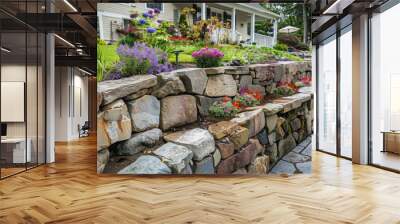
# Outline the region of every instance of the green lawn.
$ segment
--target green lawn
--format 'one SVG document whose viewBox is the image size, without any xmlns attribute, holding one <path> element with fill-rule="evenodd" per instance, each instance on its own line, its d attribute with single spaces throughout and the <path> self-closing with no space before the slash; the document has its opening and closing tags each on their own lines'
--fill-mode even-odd
<svg viewBox="0 0 400 224">
<path fill-rule="evenodd" d="M 286 58 L 290 60 L 297 61 L 301 61 L 302 59 L 296 56 L 294 56 L 286 52 L 264 47 L 260 48 L 252 47 L 244 47 L 236 45 L 225 45 L 211 46 L 221 50 L 224 54 L 223 62 L 230 62 L 234 59 L 238 59 L 244 62 L 251 63 L 257 63 L 258 60 L 267 60 L 268 57 L 277 56 L 280 58 Z M 173 63 L 176 61 L 175 55 L 171 52 L 178 49 L 183 51 L 179 56 L 179 63 L 195 63 L 191 55 L 193 52 L 203 47 L 202 43 L 188 45 L 173 43 L 168 48 L 169 61 Z M 112 45 L 100 45 L 100 48 L 104 56 L 106 64 L 105 63 L 106 68 L 110 68 L 115 62 L 118 62 L 119 58 L 116 52 L 117 47 L 116 43 Z"/>
</svg>

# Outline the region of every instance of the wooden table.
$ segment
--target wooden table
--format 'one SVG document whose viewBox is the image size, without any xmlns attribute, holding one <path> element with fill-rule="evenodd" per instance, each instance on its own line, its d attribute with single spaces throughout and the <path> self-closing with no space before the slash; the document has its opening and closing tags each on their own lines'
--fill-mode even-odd
<svg viewBox="0 0 400 224">
<path fill-rule="evenodd" d="M 398 154 L 400 154 L 400 131 L 384 131 L 380 133 L 383 133 L 383 151 L 381 152 L 390 152 Z"/>
</svg>

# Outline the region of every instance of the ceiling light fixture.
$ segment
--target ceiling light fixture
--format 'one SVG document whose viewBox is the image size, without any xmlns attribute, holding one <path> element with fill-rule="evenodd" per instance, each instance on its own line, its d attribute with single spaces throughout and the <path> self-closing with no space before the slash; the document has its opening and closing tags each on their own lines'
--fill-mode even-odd
<svg viewBox="0 0 400 224">
<path fill-rule="evenodd" d="M 70 42 L 60 36 L 56 34 L 53 35 L 65 43 L 73 48 L 75 48 L 75 45 L 74 45 Z"/>
<path fill-rule="evenodd" d="M 84 73 L 90 76 L 93 75 L 87 71 L 82 69 L 78 67 L 78 71 L 79 70 Z"/>
<path fill-rule="evenodd" d="M 67 0 L 63 0 L 65 4 L 67 4 L 73 11 L 78 12 L 78 10 Z"/>
<path fill-rule="evenodd" d="M 6 48 L 2 47 L 0 48 L 2 52 L 3 51 L 7 53 L 10 53 L 12 51 Z"/>
</svg>

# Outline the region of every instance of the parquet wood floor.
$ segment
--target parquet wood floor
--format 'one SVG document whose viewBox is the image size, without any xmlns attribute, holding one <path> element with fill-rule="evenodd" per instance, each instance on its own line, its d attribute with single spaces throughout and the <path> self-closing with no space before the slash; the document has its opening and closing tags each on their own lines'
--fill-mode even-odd
<svg viewBox="0 0 400 224">
<path fill-rule="evenodd" d="M 40 167 L 7 179 L 0 181 L 0 223 L 143 223 L 273 223 L 371 223 L 375 224 L 400 223 L 400 175 L 368 166 L 351 165 L 351 162 L 318 152 L 313 152 L 313 173 L 309 175 L 252 177 L 163 177 L 97 176 L 96 171 L 96 158 L 95 137 L 67 144 L 57 144 L 57 163 Z"/>
</svg>

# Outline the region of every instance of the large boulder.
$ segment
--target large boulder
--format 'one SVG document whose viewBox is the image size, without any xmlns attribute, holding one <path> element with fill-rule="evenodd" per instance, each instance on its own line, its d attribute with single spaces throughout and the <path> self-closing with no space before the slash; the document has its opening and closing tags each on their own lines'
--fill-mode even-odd
<svg viewBox="0 0 400 224">
<path fill-rule="evenodd" d="M 169 96 L 161 100 L 161 123 L 160 127 L 164 130 L 167 130 L 171 128 L 180 126 L 192 123 L 197 121 L 197 113 L 196 100 L 194 96 L 188 95 L 180 95 L 178 96 Z"/>
<path fill-rule="evenodd" d="M 215 144 L 213 136 L 206 130 L 198 128 L 196 128 L 185 132 L 181 135 L 177 135 L 175 139 L 171 137 L 172 138 L 168 138 L 168 140 L 176 144 L 182 145 L 186 147 L 193 152 L 193 159 L 197 161 L 201 160 L 215 151 Z"/>
<path fill-rule="evenodd" d="M 233 122 L 243 126 L 249 129 L 249 136 L 252 137 L 259 133 L 265 126 L 265 117 L 263 112 L 261 108 L 256 110 L 243 112 L 238 114 L 237 117 L 231 120 Z"/>
<path fill-rule="evenodd" d="M 158 158 L 154 156 L 148 155 L 142 155 L 134 162 L 129 165 L 118 172 L 118 174 L 170 174 L 171 172 L 170 168 L 165 164 Z"/>
<path fill-rule="evenodd" d="M 142 132 L 150 129 L 159 127 L 160 117 L 160 103 L 156 97 L 148 95 L 146 95 L 136 100 L 127 103 L 129 112 L 131 116 L 133 132 Z"/>
<path fill-rule="evenodd" d="M 154 129 L 143 132 L 133 135 L 130 139 L 123 142 L 117 144 L 113 146 L 112 150 L 113 154 L 118 155 L 133 155 L 142 151 L 148 148 L 150 148 L 160 143 L 162 139 L 162 134 L 161 130 L 156 128 L 157 129 Z"/>
<path fill-rule="evenodd" d="M 238 125 L 238 124 L 228 121 L 220 121 L 220 122 L 212 124 L 208 127 L 209 132 L 213 135 L 215 139 L 221 139 L 231 134 Z"/>
<path fill-rule="evenodd" d="M 103 98 L 102 104 L 105 105 L 110 103 L 116 100 L 132 94 L 144 89 L 150 88 L 157 85 L 157 80 L 156 76 L 150 75 L 137 75 L 117 80 L 102 81 L 97 84 L 97 91 L 102 94 Z"/>
<path fill-rule="evenodd" d="M 210 76 L 208 80 L 205 92 L 206 97 L 207 96 L 213 97 L 230 96 L 235 96 L 237 93 L 237 86 L 235 81 L 231 75 L 227 75 L 223 74 L 222 75 L 218 75 Z"/>
<path fill-rule="evenodd" d="M 213 98 L 200 95 L 196 95 L 197 103 L 198 110 L 201 116 L 205 117 L 209 116 L 209 109 L 215 102 L 219 102 L 223 100 L 223 97 L 219 97 Z"/>
<path fill-rule="evenodd" d="M 187 69 L 183 69 L 177 70 L 175 71 L 182 81 L 185 87 L 186 91 L 186 92 L 194 94 L 203 94 L 207 83 L 208 78 L 206 73 L 204 69 L 198 68 L 185 68 Z"/>
<path fill-rule="evenodd" d="M 185 92 L 185 87 L 183 83 L 180 78 L 175 74 L 177 73 L 163 73 L 158 76 L 159 80 L 159 85 L 152 93 L 152 95 L 156 96 L 158 98 L 163 98 L 170 95 L 176 95 Z"/>
<path fill-rule="evenodd" d="M 187 147 L 180 145 L 179 145 L 172 143 L 166 143 L 159 148 L 154 151 L 153 153 L 158 156 L 172 169 L 174 173 L 182 173 L 186 166 L 188 166 L 193 156 L 193 153 Z"/>
</svg>

